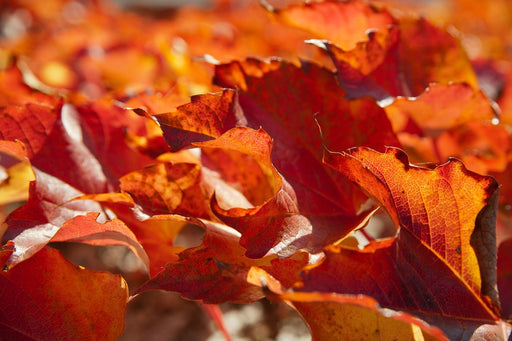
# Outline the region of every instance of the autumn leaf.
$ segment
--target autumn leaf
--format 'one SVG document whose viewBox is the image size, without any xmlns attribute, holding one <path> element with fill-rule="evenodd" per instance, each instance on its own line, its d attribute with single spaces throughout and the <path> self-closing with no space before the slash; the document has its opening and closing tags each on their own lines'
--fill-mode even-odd
<svg viewBox="0 0 512 341">
<path fill-rule="evenodd" d="M 344 339 L 350 339 L 356 335 L 367 340 L 448 340 L 440 330 L 407 313 L 380 308 L 377 302 L 370 297 L 359 295 L 343 295 L 331 293 L 320 293 L 286 292 L 275 296 L 278 299 L 288 301 L 297 309 L 308 324 L 313 340 Z"/>
<path fill-rule="evenodd" d="M 93 200 L 100 203 L 105 207 L 112 211 L 130 230 L 135 235 L 136 239 L 142 246 L 149 259 L 149 273 L 151 278 L 161 271 L 166 264 L 175 261 L 179 259 L 178 254 L 186 248 L 175 244 L 177 238 L 183 229 L 189 225 L 201 225 L 200 221 L 195 218 L 174 214 L 148 215 L 142 211 L 140 207 L 136 205 L 133 198 L 128 193 L 102 193 L 104 194 L 83 195 L 77 200 Z"/>
<path fill-rule="evenodd" d="M 396 239 L 373 242 L 361 251 L 345 249 L 341 246 L 331 246 L 326 249 L 326 259 L 319 265 L 305 271 L 301 290 L 308 291 L 337 292 L 347 294 L 365 294 L 373 297 L 383 306 L 422 314 L 421 318 L 440 327 L 450 338 L 461 330 L 457 329 L 465 323 L 477 328 L 472 320 L 493 321 L 497 319 L 495 311 L 497 306 L 496 281 L 496 244 L 492 217 L 495 212 L 497 185 L 493 179 L 468 172 L 460 162 L 453 160 L 432 170 L 420 168 L 410 165 L 404 153 L 396 149 L 389 149 L 384 153 L 379 153 L 367 148 L 355 148 L 342 153 L 327 152 L 325 156 L 325 162 L 347 176 L 384 207 L 400 230 Z M 437 314 L 454 319 L 457 328 L 432 316 Z"/>
<path fill-rule="evenodd" d="M 414 98 L 402 97 L 396 98 L 393 103 L 385 107 L 386 112 L 394 126 L 394 131 L 403 131 L 404 127 L 400 126 L 400 122 L 404 122 L 405 118 L 399 119 L 402 117 L 413 119 L 428 136 L 437 136 L 444 130 L 449 129 L 470 122 L 478 122 L 485 121 L 489 122 L 496 118 L 497 114 L 493 109 L 492 105 L 482 91 L 474 89 L 466 83 L 453 83 L 448 85 L 436 84 L 432 84 L 419 96 Z"/>
<path fill-rule="evenodd" d="M 128 174 L 120 178 L 120 188 L 131 195 L 135 200 L 151 214 L 179 213 L 183 212 L 200 217 L 206 215 L 207 199 L 201 193 L 201 188 L 199 184 L 200 178 L 200 166 L 196 164 L 186 163 L 159 163 L 147 167 L 140 171 L 136 171 Z M 196 205 L 191 210 L 187 210 L 186 204 L 194 202 Z M 199 204 L 203 201 L 203 205 Z"/>
<path fill-rule="evenodd" d="M 284 23 L 312 32 L 315 36 L 312 43 L 326 50 L 337 68 L 341 86 L 347 90 L 348 95 L 352 97 L 368 95 L 382 101 L 391 96 L 416 96 L 422 93 L 427 86 L 434 82 L 445 84 L 452 82 L 466 82 L 477 89 L 477 79 L 468 57 L 459 40 L 448 32 L 433 25 L 428 20 L 407 17 L 395 18 L 385 9 L 379 9 L 362 1 L 349 1 L 345 2 L 325 1 L 311 4 L 291 6 L 281 10 L 274 10 L 276 17 Z M 341 28 L 339 22 L 345 22 Z"/>
<path fill-rule="evenodd" d="M 397 22 L 387 10 L 378 8 L 365 2 L 356 0 L 351 0 L 342 2 L 332 1 L 315 2 L 302 5 L 295 5 L 282 9 L 277 9 L 267 5 L 267 8 L 270 12 L 279 22 L 311 32 L 320 38 L 329 40 L 344 50 L 349 50 L 355 47 L 358 42 L 367 40 L 367 30 L 386 30 L 389 25 L 393 25 Z"/>
<path fill-rule="evenodd" d="M 497 266 L 498 286 L 499 291 L 500 295 L 501 311 L 504 318 L 509 319 L 512 315 L 512 298 L 510 289 L 512 284 L 512 266 L 511 261 L 512 243 L 512 239 L 508 239 L 499 245 L 498 252 L 498 262 Z"/>
<path fill-rule="evenodd" d="M 150 290 L 165 290 L 178 292 L 183 296 L 189 299 L 200 300 L 205 303 L 211 303 L 216 304 L 228 301 L 237 302 L 253 302 L 265 297 L 260 285 L 251 284 L 246 280 L 251 266 L 264 265 L 270 265 L 270 260 L 276 256 L 258 260 L 251 259 L 244 256 L 245 249 L 238 245 L 240 234 L 235 230 L 225 225 L 204 221 L 200 225 L 204 228 L 206 233 L 200 246 L 187 249 L 179 254 L 179 259 L 169 262 L 163 270 L 139 288 L 138 293 Z"/>
<path fill-rule="evenodd" d="M 51 242 L 79 242 L 91 245 L 102 245 L 100 246 L 119 245 L 126 246 L 149 268 L 149 259 L 144 249 L 138 241 L 136 237 L 130 229 L 120 220 L 116 218 L 99 224 L 98 220 L 100 213 L 89 212 L 85 215 L 80 215 L 66 221 L 51 240 Z"/>
<path fill-rule="evenodd" d="M 130 247 L 142 260 L 147 262 L 145 253 L 132 233 L 119 220 L 103 225 L 109 220 L 108 216 L 99 204 L 90 200 L 72 201 L 84 194 L 54 177 L 35 169 L 36 179 L 30 186 L 28 202 L 9 215 L 6 221 L 8 227 L 3 237 L 3 242 L 13 241 L 17 248 L 6 264 L 10 267 L 14 266 L 32 256 L 46 245 L 55 237 L 55 241 L 80 241 L 97 245 L 124 245 Z M 88 215 L 89 211 L 93 215 Z"/>
<path fill-rule="evenodd" d="M 29 161 L 26 155 L 26 151 L 24 146 L 20 141 L 14 142 L 1 140 L 0 143 L 0 196 L 0 221 L 3 222 L 9 213 L 22 203 L 28 199 L 30 182 L 35 178 Z M 0 239 L 5 229 L 0 226 Z"/>
<path fill-rule="evenodd" d="M 366 198 L 352 189 L 351 184 L 321 163 L 322 147 L 321 135 L 314 121 L 333 122 L 322 133 L 336 140 L 336 145 L 343 149 L 356 145 L 365 145 L 380 148 L 385 144 L 394 145 L 398 144 L 384 113 L 373 101 L 365 99 L 350 101 L 343 98 L 344 91 L 338 87 L 332 73 L 314 64 L 305 63 L 300 67 L 284 62 L 277 61 L 265 62 L 252 59 L 246 61 L 216 66 L 216 81 L 219 85 L 239 90 L 225 90 L 221 93 L 196 97 L 190 104 L 180 107 L 177 112 L 157 116 L 169 145 L 182 148 L 192 141 L 203 142 L 195 145 L 203 147 L 213 138 L 217 138 L 235 126 L 262 128 L 274 140 L 270 158 L 272 164 L 283 178 L 287 201 L 273 200 L 290 208 L 265 208 L 268 212 L 258 208 L 266 218 L 277 217 L 281 222 L 291 211 L 293 219 L 300 219 L 300 223 L 287 224 L 294 232 L 280 232 L 279 223 L 273 231 L 276 235 L 265 242 L 266 246 L 258 251 L 247 251 L 255 257 L 260 257 L 280 242 L 278 235 L 294 235 L 298 226 L 308 237 L 302 239 L 310 250 L 315 250 L 346 235 L 364 218 L 356 215 L 360 205 Z M 250 211 L 236 210 L 232 206 L 229 214 L 224 214 L 222 219 L 229 224 L 235 224 L 233 219 L 247 215 Z M 254 230 L 239 226 L 237 230 L 252 234 L 250 238 L 243 242 L 245 246 L 255 248 L 257 244 L 251 242 L 261 228 Z M 258 137 L 245 142 L 255 146 L 260 144 Z M 376 134 L 364 135 L 359 133 L 360 128 Z M 228 176 L 227 165 L 220 173 Z M 316 233 L 305 232 L 313 226 Z M 218 146 L 219 151 L 229 146 Z M 242 165 L 233 165 L 233 171 Z M 295 213 L 301 212 L 305 219 Z M 276 98 L 273 94 L 282 94 Z"/>
<path fill-rule="evenodd" d="M 94 272 L 72 265 L 61 256 L 59 252 L 50 248 L 43 248 L 30 259 L 12 269 L 0 273 L 2 309 L 0 309 L 0 334 L 8 339 L 27 340 L 41 339 L 84 340 L 99 338 L 106 340 L 114 340 L 119 337 L 123 329 L 126 303 L 128 298 L 128 288 L 123 278 L 119 275 L 101 272 Z M 0 259 L 5 261 L 4 255 L 12 251 L 12 244 L 7 244 L 0 253 Z"/>
</svg>

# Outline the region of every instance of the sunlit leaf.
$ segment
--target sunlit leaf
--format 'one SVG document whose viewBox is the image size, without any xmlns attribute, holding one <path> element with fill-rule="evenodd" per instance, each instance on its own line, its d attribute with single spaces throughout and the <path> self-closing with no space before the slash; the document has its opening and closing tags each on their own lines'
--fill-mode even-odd
<svg viewBox="0 0 512 341">
<path fill-rule="evenodd" d="M 342 339 L 350 339 L 356 335 L 367 340 L 448 340 L 440 330 L 431 326 L 417 318 L 406 313 L 380 308 L 376 301 L 370 297 L 359 295 L 344 295 L 329 293 L 307 293 L 291 292 L 278 295 L 279 299 L 289 301 L 300 313 L 309 326 L 313 340 Z"/>
<path fill-rule="evenodd" d="M 379 153 L 363 147 L 340 153 L 326 153 L 326 162 L 347 176 L 384 207 L 400 230 L 397 239 L 374 242 L 361 251 L 331 246 L 326 251 L 326 259 L 318 266 L 307 270 L 304 274 L 304 283 L 301 290 L 371 295 L 384 307 L 426 314 L 422 318 L 440 327 L 450 338 L 461 331 L 449 323 L 474 325 L 473 320 L 492 321 L 497 319 L 494 311 L 497 306 L 496 281 L 496 254 L 493 215 L 496 209 L 496 184 L 492 178 L 477 175 L 466 170 L 460 162 L 452 161 L 433 170 L 419 168 L 409 164 L 405 154 L 396 149 L 390 149 L 385 153 Z M 455 321 L 443 324 L 442 320 L 437 320 L 430 314 L 440 314 Z"/>
</svg>

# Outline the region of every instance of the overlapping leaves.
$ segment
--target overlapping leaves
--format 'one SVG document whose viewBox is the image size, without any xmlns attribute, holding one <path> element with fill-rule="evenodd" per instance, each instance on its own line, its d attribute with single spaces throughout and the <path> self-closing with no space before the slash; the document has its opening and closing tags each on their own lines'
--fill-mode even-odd
<svg viewBox="0 0 512 341">
<path fill-rule="evenodd" d="M 127 286 L 119 276 L 92 272 L 70 265 L 48 244 L 56 241 L 125 246 L 142 260 L 148 271 L 148 281 L 136 290 L 139 295 L 153 288 L 179 292 L 183 297 L 208 303 L 251 302 L 266 297 L 291 304 L 304 317 L 315 340 L 359 336 L 370 339 L 465 339 L 501 329 L 504 337 L 511 329 L 501 320 L 510 317 L 509 244 L 503 225 L 496 240 L 495 222 L 498 202 L 503 206 L 510 203 L 508 173 L 510 156 L 508 126 L 499 123 L 499 104 L 507 101 L 479 88 L 491 67 L 475 69 L 459 39 L 425 19 L 392 16 L 391 11 L 356 0 L 328 1 L 278 8 L 262 3 L 276 23 L 268 24 L 264 8 L 218 5 L 218 12 L 184 10 L 171 21 L 145 18 L 96 5 L 87 8 L 73 2 L 51 3 L 64 11 L 48 11 L 36 5 L 26 8 L 32 19 L 24 22 L 15 0 L 5 12 L 25 25 L 21 31 L 4 30 L 10 39 L 2 39 L 0 147 L 2 212 L 18 201 L 27 201 L 4 220 L 0 280 L 5 282 L 2 332 L 10 337 L 89 338 L 115 339 L 122 331 Z M 368 224 L 378 206 L 387 212 L 397 231 L 393 237 L 370 236 Z M 203 231 L 202 241 L 196 246 L 178 246 L 177 237 L 188 225 Z M 198 62 L 197 54 L 209 53 L 225 64 Z M 496 173 L 505 194 L 498 198 L 497 183 L 485 174 Z M 108 306 L 107 318 L 96 322 L 97 310 Z M 279 55 L 290 59 L 254 58 L 247 55 Z M 353 247 L 356 233 L 366 236 L 365 243 Z M 246 13 L 257 13 L 253 24 L 241 19 Z M 87 329 L 78 336 L 82 316 L 87 316 Z M 429 169 L 411 165 L 409 160 L 432 165 Z M 276 30 L 264 33 L 262 21 Z M 298 55 L 311 61 L 294 59 Z"/>
</svg>

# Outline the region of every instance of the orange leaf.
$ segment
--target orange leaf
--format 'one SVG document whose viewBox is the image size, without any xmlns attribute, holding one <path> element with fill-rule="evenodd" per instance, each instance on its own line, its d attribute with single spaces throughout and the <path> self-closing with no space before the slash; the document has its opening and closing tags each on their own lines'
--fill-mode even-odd
<svg viewBox="0 0 512 341">
<path fill-rule="evenodd" d="M 281 300 L 290 301 L 293 307 L 297 309 L 309 326 L 313 340 L 334 340 L 351 339 L 355 337 L 370 340 L 448 340 L 440 330 L 407 313 L 380 308 L 377 301 L 369 297 L 360 295 L 355 296 L 326 293 L 316 293 L 288 292 L 277 296 Z"/>
<path fill-rule="evenodd" d="M 452 83 L 447 85 L 437 84 L 432 84 L 419 96 L 414 98 L 402 97 L 396 98 L 394 102 L 385 108 L 385 110 L 392 123 L 395 122 L 395 116 L 402 116 L 410 117 L 420 126 L 423 131 L 432 136 L 438 135 L 440 131 L 454 127 L 472 121 L 486 121 L 490 122 L 496 115 L 491 104 L 482 91 L 476 90 L 466 83 Z M 401 131 L 405 127 L 394 126 L 394 131 Z"/>
<path fill-rule="evenodd" d="M 487 237 L 495 240 L 494 226 L 478 226 L 477 216 L 487 204 L 492 204 L 491 197 L 497 188 L 497 183 L 490 177 L 479 176 L 466 170 L 460 162 L 453 160 L 432 170 L 424 169 L 410 165 L 405 154 L 397 149 L 389 149 L 384 153 L 379 153 L 366 148 L 358 148 L 342 153 L 326 153 L 325 159 L 327 163 L 351 179 L 378 201 L 386 210 L 397 225 L 408 230 L 430 250 L 434 252 L 469 285 L 474 292 L 479 295 L 482 281 L 487 281 L 483 273 L 486 269 L 479 266 L 479 261 L 485 261 L 491 264 L 496 261 L 496 251 L 489 250 L 490 254 L 486 255 L 486 259 L 480 259 L 475 244 L 475 231 L 485 231 Z"/>
<path fill-rule="evenodd" d="M 97 220 L 99 213 L 88 212 L 85 216 L 77 216 L 65 222 L 52 239 L 51 242 L 65 241 L 66 242 L 79 242 L 92 245 L 122 245 L 127 247 L 149 268 L 149 262 L 147 254 L 133 233 L 121 220 L 115 218 L 104 223 L 99 223 Z"/>
<path fill-rule="evenodd" d="M 384 153 L 379 153 L 366 148 L 355 148 L 342 153 L 326 153 L 325 162 L 352 180 L 384 207 L 400 230 L 397 239 L 384 242 L 374 242 L 361 251 L 346 250 L 341 247 L 329 247 L 326 251 L 326 258 L 321 264 L 306 271 L 304 275 L 304 290 L 371 295 L 383 306 L 420 313 L 437 314 L 466 322 L 475 319 L 487 321 L 498 319 L 494 311 L 497 307 L 495 229 L 493 217 L 496 209 L 496 183 L 492 178 L 481 176 L 466 170 L 460 162 L 453 160 L 432 170 L 424 169 L 410 165 L 404 153 L 396 149 L 389 149 Z M 442 321 L 432 321 L 446 332 Z M 424 315 L 426 321 L 436 320 L 433 315 Z"/>
<path fill-rule="evenodd" d="M 331 1 L 316 2 L 293 6 L 283 9 L 278 9 L 268 8 L 274 16 L 280 21 L 291 26 L 300 28 L 313 33 L 319 38 L 327 39 L 341 48 L 346 50 L 354 48 L 358 42 L 367 40 L 367 30 L 386 30 L 389 25 L 395 24 L 395 20 L 387 10 L 379 9 L 365 2 L 357 0 L 343 1 L 345 2 Z"/>
<path fill-rule="evenodd" d="M 195 206 L 192 212 L 186 212 L 196 216 L 204 216 L 206 211 L 207 199 L 201 195 L 201 189 L 199 185 L 200 177 L 200 169 L 199 165 L 188 163 L 160 163 L 146 167 L 140 171 L 136 171 L 128 174 L 120 178 L 120 188 L 134 197 L 135 201 L 150 213 L 155 214 L 176 213 L 187 211 L 187 206 L 194 202 Z M 202 200 L 203 205 L 200 204 Z"/>
<path fill-rule="evenodd" d="M 36 255 L 12 269 L 0 273 L 0 278 L 2 309 L 0 309 L 0 333 L 3 338 L 21 340 L 49 339 L 58 340 L 89 340 L 99 338 L 106 340 L 116 340 L 121 334 L 124 328 L 124 320 L 128 291 L 126 284 L 121 276 L 108 273 L 94 272 L 72 265 L 63 258 L 58 251 L 48 248 L 43 248 Z"/>
<path fill-rule="evenodd" d="M 206 231 L 202 244 L 198 247 L 186 249 L 179 254 L 179 259 L 170 261 L 163 270 L 139 288 L 138 293 L 150 290 L 163 290 L 179 292 L 183 296 L 190 299 L 201 300 L 205 303 L 219 304 L 227 301 L 238 302 L 253 302 L 264 297 L 261 285 L 250 284 L 247 280 L 251 266 L 270 265 L 271 258 L 267 257 L 263 259 L 256 260 L 250 259 L 244 256 L 245 249 L 238 245 L 240 236 L 235 230 L 225 225 L 202 221 L 201 225 Z"/>
</svg>

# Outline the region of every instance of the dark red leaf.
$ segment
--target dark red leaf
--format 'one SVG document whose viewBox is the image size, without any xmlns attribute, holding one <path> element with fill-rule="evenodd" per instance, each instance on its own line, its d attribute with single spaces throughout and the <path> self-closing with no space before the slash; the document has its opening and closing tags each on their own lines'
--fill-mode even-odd
<svg viewBox="0 0 512 341">
<path fill-rule="evenodd" d="M 508 239 L 503 242 L 499 245 L 498 252 L 497 274 L 498 278 L 498 289 L 500 294 L 501 312 L 504 319 L 512 319 L 512 239 Z"/>
</svg>

